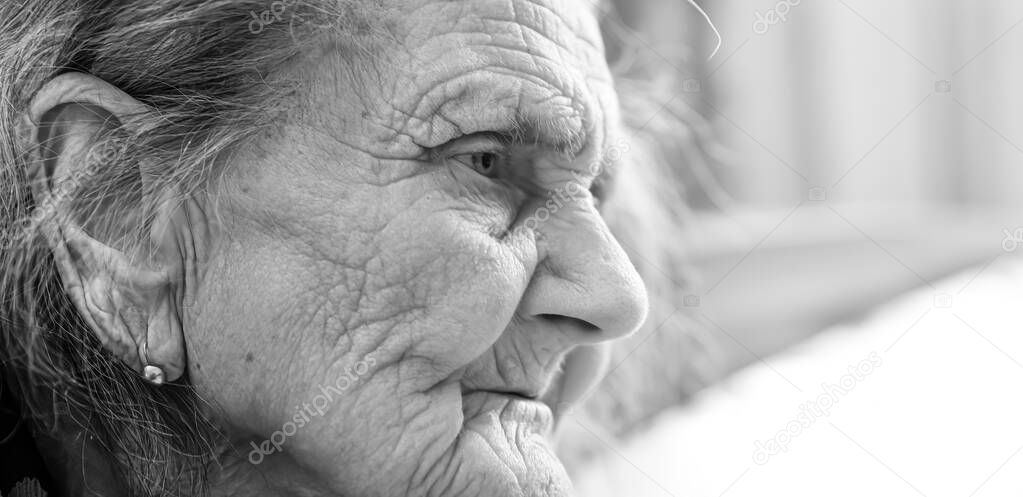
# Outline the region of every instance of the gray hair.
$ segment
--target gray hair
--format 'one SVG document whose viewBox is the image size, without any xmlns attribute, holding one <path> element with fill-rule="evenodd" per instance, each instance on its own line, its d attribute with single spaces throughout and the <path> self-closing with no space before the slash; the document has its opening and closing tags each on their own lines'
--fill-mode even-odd
<svg viewBox="0 0 1023 497">
<path fill-rule="evenodd" d="M 295 86 L 268 83 L 270 75 L 300 55 L 314 30 L 327 34 L 326 26 L 358 26 L 354 2 L 342 1 L 330 5 L 288 0 L 273 3 L 263 0 L 31 0 L 2 2 L 0 10 L 0 198 L 0 366 L 41 436 L 60 440 L 75 432 L 87 433 L 105 455 L 117 461 L 118 480 L 133 495 L 199 495 L 204 489 L 204 469 L 217 453 L 217 433 L 197 395 L 187 386 L 148 387 L 132 369 L 106 352 L 64 292 L 48 245 L 36 229 L 54 207 L 34 205 L 28 174 L 40 156 L 22 121 L 31 98 L 47 81 L 64 72 L 82 71 L 107 81 L 154 110 L 146 115 L 118 116 L 131 121 L 109 137 L 107 143 L 73 184 L 57 186 L 56 202 L 82 202 L 74 207 L 114 245 L 143 244 L 146 227 L 156 207 L 141 190 L 137 169 L 142 157 L 156 176 L 153 192 L 172 188 L 187 194 L 202 194 L 233 150 L 271 128 L 290 102 Z M 255 28 L 253 22 L 277 4 L 288 7 L 291 21 Z"/>
</svg>

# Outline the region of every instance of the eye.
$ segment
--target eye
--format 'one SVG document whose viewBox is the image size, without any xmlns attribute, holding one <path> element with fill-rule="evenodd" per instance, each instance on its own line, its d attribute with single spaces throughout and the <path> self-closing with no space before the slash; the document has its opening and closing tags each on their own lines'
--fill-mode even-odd
<svg viewBox="0 0 1023 497">
<path fill-rule="evenodd" d="M 478 173 L 484 176 L 493 178 L 498 176 L 504 165 L 505 157 L 501 154 L 494 152 L 475 152 L 452 156 L 450 160 L 458 162 L 472 169 Z"/>
<path fill-rule="evenodd" d="M 453 162 L 468 168 L 485 177 L 494 178 L 507 174 L 508 165 L 510 161 L 508 149 L 505 142 L 501 137 L 486 133 L 461 137 L 440 147 L 432 152 L 433 158 L 450 164 Z"/>
</svg>

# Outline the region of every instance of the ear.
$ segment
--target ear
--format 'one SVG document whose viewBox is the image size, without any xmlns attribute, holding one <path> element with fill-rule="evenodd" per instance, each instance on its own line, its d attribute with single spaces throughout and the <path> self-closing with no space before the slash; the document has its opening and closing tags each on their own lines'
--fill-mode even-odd
<svg viewBox="0 0 1023 497">
<path fill-rule="evenodd" d="M 156 384 L 177 379 L 184 373 L 186 360 L 180 312 L 183 262 L 178 228 L 188 230 L 188 223 L 180 223 L 181 207 L 171 202 L 175 192 L 156 192 L 154 177 L 146 172 L 145 161 L 126 159 L 127 138 L 135 135 L 128 122 L 153 110 L 102 80 L 87 74 L 67 73 L 52 79 L 34 96 L 20 134 L 34 159 L 29 175 L 36 212 L 33 217 L 50 247 L 65 290 L 80 314 L 108 350 Z M 144 206 L 160 205 L 147 220 Z M 156 377 L 157 370 L 146 366 L 161 368 L 164 378 Z"/>
</svg>

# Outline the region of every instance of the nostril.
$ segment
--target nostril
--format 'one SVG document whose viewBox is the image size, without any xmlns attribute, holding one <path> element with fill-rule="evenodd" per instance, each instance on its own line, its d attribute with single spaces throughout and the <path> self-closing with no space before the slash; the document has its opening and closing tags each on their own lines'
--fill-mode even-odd
<svg viewBox="0 0 1023 497">
<path fill-rule="evenodd" d="M 585 332 L 595 332 L 600 331 L 601 328 L 587 321 L 580 319 L 557 314 L 539 314 L 538 317 L 551 322 L 556 325 L 566 325 L 578 327 L 580 329 Z"/>
</svg>

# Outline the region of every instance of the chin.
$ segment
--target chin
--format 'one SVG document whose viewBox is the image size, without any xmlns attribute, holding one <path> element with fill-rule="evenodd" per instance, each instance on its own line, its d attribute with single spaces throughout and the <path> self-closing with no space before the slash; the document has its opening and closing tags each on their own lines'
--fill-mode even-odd
<svg viewBox="0 0 1023 497">
<path fill-rule="evenodd" d="M 484 495 L 519 497 L 549 497 L 574 495 L 571 482 L 562 464 L 555 454 L 550 442 L 553 420 L 551 409 L 545 403 L 516 395 L 487 392 L 473 392 L 463 396 L 463 428 L 454 446 L 452 483 L 445 489 L 430 494 L 439 496 Z"/>
</svg>

